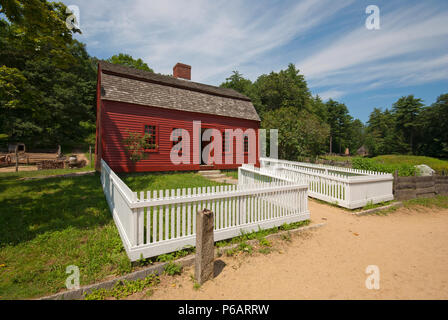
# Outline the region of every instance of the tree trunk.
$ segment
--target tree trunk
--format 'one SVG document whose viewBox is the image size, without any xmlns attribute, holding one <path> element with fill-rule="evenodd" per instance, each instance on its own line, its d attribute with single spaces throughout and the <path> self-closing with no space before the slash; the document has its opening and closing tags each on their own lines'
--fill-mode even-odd
<svg viewBox="0 0 448 320">
<path fill-rule="evenodd" d="M 330 156 L 332 153 L 332 137 L 330 134 Z"/>
</svg>

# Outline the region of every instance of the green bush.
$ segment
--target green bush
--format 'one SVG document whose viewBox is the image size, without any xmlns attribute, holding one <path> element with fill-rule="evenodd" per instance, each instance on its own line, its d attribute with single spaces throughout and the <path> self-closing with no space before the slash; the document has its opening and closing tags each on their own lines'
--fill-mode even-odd
<svg viewBox="0 0 448 320">
<path fill-rule="evenodd" d="M 265 238 L 260 238 L 259 240 L 259 244 L 262 246 L 266 247 L 270 247 L 272 245 L 270 241 Z"/>
<path fill-rule="evenodd" d="M 398 169 L 398 176 L 412 176 L 416 173 L 416 168 L 410 164 L 404 163 L 387 164 L 378 162 L 373 159 L 367 158 L 352 158 L 352 167 L 355 169 L 375 171 L 382 172 L 391 173 L 393 174 Z"/>
<path fill-rule="evenodd" d="M 167 275 L 173 276 L 181 273 L 182 269 L 182 265 L 177 263 L 171 262 L 169 262 L 166 266 L 165 264 L 164 270 Z"/>
<path fill-rule="evenodd" d="M 245 242 L 244 240 L 243 242 L 241 242 L 238 246 L 238 250 L 244 252 L 246 252 L 250 254 L 252 253 L 253 247 Z"/>
</svg>

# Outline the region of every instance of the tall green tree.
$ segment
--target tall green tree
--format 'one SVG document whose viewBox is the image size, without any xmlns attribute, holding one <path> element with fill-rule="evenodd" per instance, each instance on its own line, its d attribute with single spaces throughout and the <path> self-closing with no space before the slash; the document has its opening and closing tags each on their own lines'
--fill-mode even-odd
<svg viewBox="0 0 448 320">
<path fill-rule="evenodd" d="M 275 110 L 284 107 L 291 107 L 295 108 L 297 112 L 303 110 L 309 110 L 310 106 L 311 95 L 304 77 L 296 67 L 294 64 L 289 64 L 287 69 L 276 72 L 272 72 L 267 75 L 261 75 L 254 83 L 255 90 L 261 104 L 259 108 L 262 113 L 266 111 Z"/>
<path fill-rule="evenodd" d="M 323 102 L 319 95 L 317 95 L 311 99 L 310 103 L 311 107 L 310 108 L 310 112 L 316 115 L 318 118 L 327 123 L 328 119 L 328 112 L 326 104 Z"/>
<path fill-rule="evenodd" d="M 364 125 L 359 119 L 356 119 L 350 123 L 349 131 L 347 137 L 346 136 L 347 142 L 347 146 L 349 149 L 351 154 L 353 154 L 365 143 L 366 129 Z"/>
<path fill-rule="evenodd" d="M 320 155 L 324 150 L 329 133 L 329 128 L 327 124 L 323 123 L 316 115 L 312 114 L 305 110 L 298 112 L 295 107 L 282 107 L 278 109 L 266 112 L 262 121 L 262 127 L 268 129 L 278 129 L 278 150 L 280 159 L 297 160 L 301 157 Z"/>
<path fill-rule="evenodd" d="M 348 146 L 348 141 L 350 138 L 350 127 L 352 119 L 347 108 L 345 104 L 336 101 L 332 99 L 329 99 L 326 104 L 327 108 L 327 122 L 330 127 L 329 148 L 330 153 L 337 152 L 342 153 L 344 148 Z"/>
<path fill-rule="evenodd" d="M 0 88 L 1 98 L 0 111 L 2 115 L 0 122 L 0 134 L 6 135 L 9 141 L 22 141 L 32 146 L 53 146 L 57 144 L 65 144 L 82 143 L 85 138 L 94 131 L 96 74 L 84 45 L 73 39 L 72 34 L 80 31 L 68 28 L 65 22 L 69 15 L 64 4 L 40 0 L 16 1 L 1 0 L 1 10 L 4 16 L 0 17 Z"/>
<path fill-rule="evenodd" d="M 114 64 L 118 64 L 138 69 L 151 72 L 154 72 L 141 58 L 135 59 L 130 55 L 128 54 L 119 53 L 118 55 L 114 55 L 110 57 L 110 58 L 105 61 L 107 61 Z"/>
<path fill-rule="evenodd" d="M 259 114 L 262 115 L 263 109 L 264 109 L 258 96 L 253 83 L 248 79 L 244 78 L 242 74 L 238 71 L 233 71 L 231 76 L 227 77 L 225 82 L 221 83 L 220 87 L 225 88 L 229 88 L 234 90 L 245 95 L 251 99 L 254 106 Z"/>
<path fill-rule="evenodd" d="M 237 71 L 233 71 L 232 75 L 225 80 L 220 86 L 226 88 L 231 88 L 249 97 L 254 105 L 259 115 L 263 118 L 263 113 L 285 107 L 294 107 L 298 112 L 302 110 L 308 110 L 313 114 L 312 97 L 304 77 L 294 64 L 289 64 L 287 69 L 277 72 L 273 72 L 259 76 L 256 81 L 252 83 L 249 79 L 244 78 L 242 74 Z M 317 112 L 322 111 L 316 106 Z"/>
<path fill-rule="evenodd" d="M 420 115 L 420 121 L 422 130 L 421 140 L 421 144 L 419 148 L 419 154 L 427 155 L 431 156 L 448 158 L 448 94 L 441 94 L 431 106 L 423 108 L 423 109 Z"/>
<path fill-rule="evenodd" d="M 406 150 L 406 145 L 399 144 L 398 135 L 396 131 L 395 118 L 394 114 L 387 108 L 384 112 L 378 108 L 374 108 L 370 115 L 367 123 L 368 125 L 366 129 L 366 145 L 371 155 L 388 154 L 398 152 L 397 150 Z"/>
<path fill-rule="evenodd" d="M 225 82 L 223 82 L 220 86 L 220 87 L 225 88 L 230 88 L 240 93 L 247 95 L 249 95 L 251 91 L 252 83 L 249 79 L 244 78 L 242 74 L 238 71 L 233 71 L 231 76 L 227 77 Z"/>
<path fill-rule="evenodd" d="M 392 110 L 395 114 L 396 123 L 397 130 L 402 133 L 407 142 L 408 142 L 410 151 L 415 155 L 416 147 L 415 139 L 417 135 L 417 131 L 421 126 L 419 119 L 419 115 L 422 110 L 423 104 L 421 99 L 416 98 L 412 95 L 410 95 L 405 97 L 401 97 L 398 101 L 393 104 Z"/>
</svg>

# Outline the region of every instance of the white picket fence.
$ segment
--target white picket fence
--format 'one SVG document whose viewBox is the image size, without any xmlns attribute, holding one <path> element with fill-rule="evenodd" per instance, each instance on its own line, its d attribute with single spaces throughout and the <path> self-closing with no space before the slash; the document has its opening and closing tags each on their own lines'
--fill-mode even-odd
<svg viewBox="0 0 448 320">
<path fill-rule="evenodd" d="M 382 175 L 387 176 L 391 174 L 386 173 L 367 170 L 362 170 L 358 169 L 341 167 L 319 164 L 300 162 L 291 161 L 271 158 L 260 158 L 261 167 L 274 167 L 277 165 L 298 169 L 311 169 L 315 172 L 326 174 L 332 174 L 330 173 L 338 174 L 344 176 L 364 176 L 369 175 L 375 176 Z"/>
<path fill-rule="evenodd" d="M 150 191 L 137 193 L 132 191 L 110 168 L 102 159 L 101 181 L 104 193 L 128 255 L 132 261 L 178 250 L 189 245 L 195 245 L 196 225 L 196 212 L 205 208 L 212 210 L 215 216 L 214 237 L 215 241 L 223 240 L 237 236 L 244 232 L 250 232 L 279 226 L 285 223 L 290 223 L 310 219 L 307 203 L 307 186 L 284 179 L 266 176 L 262 179 L 267 180 L 251 183 L 247 180 L 241 181 L 238 185 Z"/>
<path fill-rule="evenodd" d="M 393 200 L 393 177 L 391 174 L 347 168 L 296 162 L 269 158 L 260 158 L 261 169 L 265 170 L 269 170 L 279 177 L 285 177 L 290 181 L 307 184 L 309 188 L 308 192 L 309 196 L 347 208 L 352 209 L 359 208 L 371 203 L 373 204 L 386 201 Z"/>
</svg>

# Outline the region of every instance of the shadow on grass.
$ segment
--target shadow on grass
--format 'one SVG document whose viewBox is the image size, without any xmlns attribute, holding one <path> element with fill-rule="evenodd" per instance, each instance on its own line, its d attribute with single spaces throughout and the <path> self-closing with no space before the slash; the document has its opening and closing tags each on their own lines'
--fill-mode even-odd
<svg viewBox="0 0 448 320">
<path fill-rule="evenodd" d="M 71 227 L 80 229 L 101 226 L 109 222 L 112 218 L 107 206 L 100 183 L 99 174 L 70 178 L 54 178 L 39 180 L 18 180 L 18 176 L 12 175 L 0 178 L 0 247 L 7 245 L 13 245 L 30 240 L 41 234 L 51 231 L 59 231 Z"/>
<path fill-rule="evenodd" d="M 30 180 L 18 180 L 23 175 L 9 175 L 0 177 L 0 247 L 7 245 L 13 245 L 33 239 L 38 235 L 51 231 L 60 231 L 70 227 L 80 229 L 101 226 L 111 221 L 112 218 L 101 186 L 99 174 L 84 176 L 65 178 L 54 178 Z M 120 176 L 133 191 L 211 186 L 220 184 L 208 180 L 197 174 L 191 173 L 142 173 L 124 174 Z"/>
</svg>

